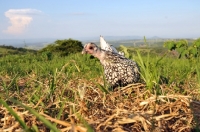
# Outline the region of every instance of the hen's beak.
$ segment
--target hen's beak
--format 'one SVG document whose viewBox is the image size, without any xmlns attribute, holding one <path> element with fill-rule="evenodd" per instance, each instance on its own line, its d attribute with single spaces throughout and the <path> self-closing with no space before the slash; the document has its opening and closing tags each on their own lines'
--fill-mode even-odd
<svg viewBox="0 0 200 132">
<path fill-rule="evenodd" d="M 82 54 L 86 54 L 87 52 L 85 49 L 85 47 L 82 51 Z"/>
</svg>

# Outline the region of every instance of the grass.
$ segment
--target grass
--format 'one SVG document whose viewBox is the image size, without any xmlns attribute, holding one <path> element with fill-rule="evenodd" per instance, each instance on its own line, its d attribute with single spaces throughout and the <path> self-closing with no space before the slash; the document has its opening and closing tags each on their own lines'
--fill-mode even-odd
<svg viewBox="0 0 200 132">
<path fill-rule="evenodd" d="M 128 129 L 127 131 L 132 130 L 152 130 L 156 128 L 158 118 L 163 121 L 163 125 L 172 126 L 164 117 L 168 115 L 173 121 L 182 122 L 182 125 L 189 129 L 198 129 L 198 123 L 194 123 L 192 119 L 187 112 L 190 107 L 186 104 L 189 103 L 189 95 L 194 99 L 199 100 L 200 72 L 200 64 L 189 61 L 185 59 L 178 59 L 173 57 L 167 53 L 162 55 L 154 50 L 143 50 L 133 51 L 129 47 L 129 58 L 133 59 L 138 62 L 141 70 L 141 84 L 137 84 L 125 87 L 118 91 L 110 91 L 107 86 L 103 76 L 103 70 L 98 60 L 88 55 L 72 54 L 66 57 L 61 57 L 55 54 L 50 58 L 45 54 L 8 55 L 4 57 L 0 58 L 0 84 L 1 110 L 0 117 L 7 120 L 6 108 L 19 124 L 15 129 L 21 129 L 33 131 L 67 131 L 71 130 L 76 131 L 91 131 L 98 130 L 105 131 L 118 130 L 120 131 Z M 152 118 L 143 118 L 137 111 L 149 112 L 155 108 L 155 104 L 159 109 L 151 114 Z M 3 122 L 0 126 L 5 129 L 11 128 L 12 124 L 8 122 Z M 176 115 L 177 110 L 188 115 Z M 156 122 L 154 127 L 145 122 Z M 180 120 L 178 121 L 179 117 L 191 119 L 192 120 Z M 170 130 L 174 129 L 181 130 L 181 128 L 171 127 Z M 177 105 L 186 109 L 182 110 L 176 107 Z M 133 129 L 140 125 L 140 129 Z M 13 122 L 13 118 L 8 118 Z M 156 98 L 156 101 L 151 99 Z M 172 106 L 168 104 L 174 104 Z M 137 113 L 136 117 L 134 113 Z M 187 124 L 193 124 L 193 126 Z"/>
</svg>

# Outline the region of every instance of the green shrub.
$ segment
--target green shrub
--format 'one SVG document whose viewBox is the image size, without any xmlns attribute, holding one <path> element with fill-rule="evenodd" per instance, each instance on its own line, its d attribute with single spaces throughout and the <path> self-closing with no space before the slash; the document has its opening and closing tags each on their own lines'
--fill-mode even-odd
<svg viewBox="0 0 200 132">
<path fill-rule="evenodd" d="M 191 46 L 189 46 L 187 40 L 172 41 L 168 41 L 164 43 L 164 47 L 165 47 L 169 48 L 167 49 L 171 51 L 176 50 L 179 54 L 179 58 L 181 58 L 185 57 L 190 60 L 194 59 L 195 58 L 199 57 L 200 43 L 200 38 L 196 40 L 196 42 L 195 40 Z"/>
<path fill-rule="evenodd" d="M 81 52 L 81 51 L 83 48 L 83 46 L 81 42 L 77 40 L 70 39 L 67 39 L 63 40 L 57 40 L 53 43 L 55 44 L 51 44 L 40 50 L 39 52 L 58 53 L 62 56 L 66 56 L 73 53 Z"/>
</svg>

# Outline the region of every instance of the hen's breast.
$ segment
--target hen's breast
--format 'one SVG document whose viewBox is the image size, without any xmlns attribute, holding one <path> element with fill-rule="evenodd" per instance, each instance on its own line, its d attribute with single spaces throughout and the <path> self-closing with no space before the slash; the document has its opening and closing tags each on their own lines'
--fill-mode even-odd
<svg viewBox="0 0 200 132">
<path fill-rule="evenodd" d="M 107 80 L 110 84 L 110 85 L 114 87 L 119 86 L 124 86 L 131 83 L 135 83 L 138 82 L 140 77 L 139 72 L 139 68 L 136 62 L 128 59 L 123 56 L 111 52 L 103 51 L 104 57 L 100 60 L 102 65 L 103 65 L 104 69 L 104 73 Z"/>
</svg>

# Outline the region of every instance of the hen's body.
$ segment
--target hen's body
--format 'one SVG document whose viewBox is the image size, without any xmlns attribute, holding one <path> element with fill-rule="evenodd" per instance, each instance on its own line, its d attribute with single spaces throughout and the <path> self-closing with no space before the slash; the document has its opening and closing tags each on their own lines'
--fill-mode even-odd
<svg viewBox="0 0 200 132">
<path fill-rule="evenodd" d="M 103 66 L 104 68 L 104 72 L 106 79 L 111 86 L 113 87 L 122 86 L 126 86 L 127 84 L 134 83 L 138 82 L 140 77 L 139 70 L 139 68 L 136 62 L 126 58 L 123 56 L 119 54 L 104 50 L 103 50 L 98 47 L 93 43 L 89 43 L 84 46 L 83 54 L 85 52 L 90 54 L 98 58 Z"/>
</svg>

